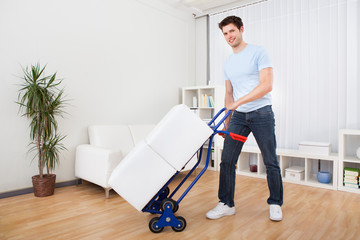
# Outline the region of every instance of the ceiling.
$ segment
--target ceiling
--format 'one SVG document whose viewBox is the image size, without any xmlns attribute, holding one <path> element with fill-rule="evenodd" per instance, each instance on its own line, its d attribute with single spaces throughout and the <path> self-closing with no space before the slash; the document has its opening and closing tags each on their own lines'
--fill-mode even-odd
<svg viewBox="0 0 360 240">
<path fill-rule="evenodd" d="M 261 1 L 264 1 L 262 0 L 165 0 L 176 6 L 177 8 L 182 9 L 189 11 L 193 13 L 194 17 L 196 17 L 223 11 L 227 9 L 229 9 L 246 5 Z"/>
<path fill-rule="evenodd" d="M 240 2 L 239 1 L 229 0 L 180 0 L 180 3 L 186 6 L 194 9 L 200 12 L 204 12 L 219 7 L 232 3 L 236 2 Z"/>
</svg>

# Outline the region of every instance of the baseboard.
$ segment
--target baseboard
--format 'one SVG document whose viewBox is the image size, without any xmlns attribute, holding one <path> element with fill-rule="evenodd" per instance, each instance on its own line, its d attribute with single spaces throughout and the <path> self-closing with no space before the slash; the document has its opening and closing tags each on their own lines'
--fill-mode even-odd
<svg viewBox="0 0 360 240">
<path fill-rule="evenodd" d="M 27 188 L 16 190 L 0 193 L 0 199 L 5 198 L 7 198 L 22 195 L 26 194 L 33 193 L 33 188 L 31 187 L 32 188 Z M 76 185 L 82 183 L 82 180 L 80 179 L 76 179 L 67 181 L 61 182 L 59 182 L 55 183 L 55 188 L 59 188 L 64 187 Z"/>
</svg>

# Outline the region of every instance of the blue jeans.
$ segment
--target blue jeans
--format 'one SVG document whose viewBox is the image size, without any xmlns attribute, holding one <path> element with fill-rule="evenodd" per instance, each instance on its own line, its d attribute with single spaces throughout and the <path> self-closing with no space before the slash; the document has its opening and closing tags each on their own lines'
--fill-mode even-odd
<svg viewBox="0 0 360 240">
<path fill-rule="evenodd" d="M 274 115 L 271 106 L 265 106 L 254 111 L 245 113 L 234 111 L 234 112 L 227 130 L 234 133 L 247 137 L 252 132 L 260 149 L 263 159 L 264 165 L 266 166 L 267 180 L 270 195 L 266 202 L 269 204 L 277 204 L 281 206 L 283 203 L 283 189 L 281 173 L 276 153 L 275 122 Z M 222 160 L 220 166 L 220 175 L 218 196 L 220 201 L 224 203 L 230 207 L 234 207 L 234 200 L 236 165 L 244 143 L 239 141 L 233 140 L 230 136 L 226 135 L 222 155 Z"/>
</svg>

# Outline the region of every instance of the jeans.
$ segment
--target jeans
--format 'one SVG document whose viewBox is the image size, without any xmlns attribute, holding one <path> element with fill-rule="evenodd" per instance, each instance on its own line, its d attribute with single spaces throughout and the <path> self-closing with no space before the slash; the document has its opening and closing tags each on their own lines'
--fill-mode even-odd
<svg viewBox="0 0 360 240">
<path fill-rule="evenodd" d="M 252 132 L 260 149 L 263 159 L 264 165 L 266 166 L 267 180 L 270 195 L 266 202 L 269 204 L 276 204 L 281 206 L 283 203 L 283 189 L 281 173 L 276 153 L 275 122 L 274 114 L 270 105 L 251 112 L 245 113 L 234 111 L 227 131 L 247 137 Z M 239 141 L 233 140 L 230 136 L 226 135 L 225 138 L 220 167 L 220 175 L 218 196 L 220 201 L 224 203 L 230 207 L 234 207 L 234 200 L 236 165 L 244 143 Z"/>
</svg>

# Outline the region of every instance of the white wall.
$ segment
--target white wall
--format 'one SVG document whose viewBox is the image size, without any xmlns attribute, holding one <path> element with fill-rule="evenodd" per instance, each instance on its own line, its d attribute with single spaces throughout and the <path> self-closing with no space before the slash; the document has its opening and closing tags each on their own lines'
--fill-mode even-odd
<svg viewBox="0 0 360 240">
<path fill-rule="evenodd" d="M 67 136 L 65 144 L 69 151 L 62 154 L 61 162 L 56 171 L 58 182 L 74 179 L 74 159 L 76 146 L 87 142 L 87 127 L 91 124 L 157 123 L 168 110 L 180 101 L 180 87 L 195 84 L 195 21 L 190 14 L 182 12 L 159 0 L 52 0 L 2 0 L 0 4 L 0 125 L 0 192 L 31 187 L 31 176 L 37 174 L 36 160 L 31 163 L 32 156 L 27 153 L 29 140 L 28 133 L 28 121 L 20 116 L 16 105 L 18 85 L 22 81 L 17 77 L 22 75 L 21 67 L 38 62 L 48 65 L 47 70 L 48 74 L 58 71 L 58 76 L 64 79 L 65 92 L 72 105 L 67 108 L 68 116 L 60 121 L 60 131 Z"/>
<path fill-rule="evenodd" d="M 196 18 L 196 26 L 195 24 L 196 32 L 196 43 L 195 47 L 196 51 L 196 85 L 200 86 L 207 85 L 208 83 L 209 76 L 208 75 L 208 16 L 201 16 L 203 17 Z"/>
</svg>

